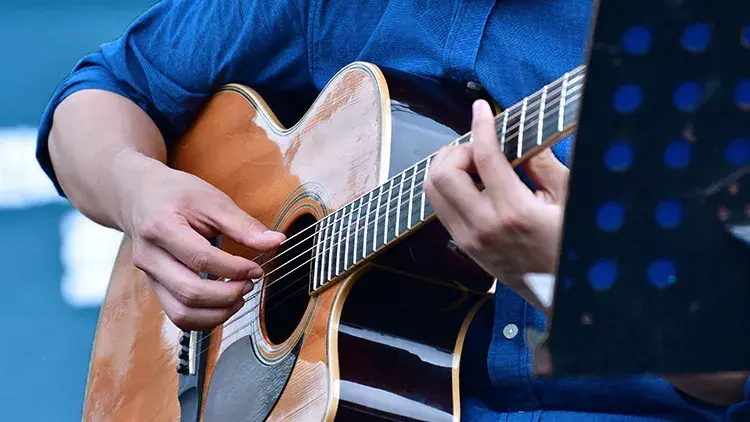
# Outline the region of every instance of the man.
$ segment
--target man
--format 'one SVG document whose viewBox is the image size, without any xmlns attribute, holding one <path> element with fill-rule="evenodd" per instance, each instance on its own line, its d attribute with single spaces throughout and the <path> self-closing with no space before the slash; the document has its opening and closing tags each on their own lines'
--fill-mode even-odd
<svg viewBox="0 0 750 422">
<path fill-rule="evenodd" d="M 206 99 L 222 84 L 236 82 L 254 87 L 278 105 L 310 84 L 320 90 L 335 72 L 352 61 L 362 60 L 411 72 L 483 85 L 497 102 L 510 106 L 582 62 L 591 13 L 591 0 L 495 0 L 291 1 L 226 0 L 194 1 L 164 0 L 135 21 L 123 36 L 83 59 L 56 91 L 44 115 L 39 135 L 38 160 L 51 178 L 76 207 L 96 222 L 125 231 L 134 241 L 134 262 L 145 271 L 167 315 L 181 328 L 204 328 L 219 324 L 239 309 L 246 286 L 243 282 L 206 283 L 194 273 L 201 270 L 238 281 L 261 275 L 258 265 L 211 247 L 204 237 L 221 233 L 255 249 L 271 250 L 284 239 L 242 212 L 228 197 L 197 178 L 165 167 L 166 149 L 184 132 Z M 546 311 L 524 287 L 521 276 L 528 272 L 552 272 L 554 265 L 568 170 L 549 152 L 532 161 L 525 170 L 539 188 L 535 194 L 522 183 L 499 152 L 487 104 L 479 101 L 474 107 L 475 144 L 442 150 L 425 189 L 440 219 L 462 248 L 503 283 L 497 287 L 495 329 L 488 362 L 480 362 L 492 382 L 485 390 L 465 400 L 463 415 L 470 420 L 700 420 L 738 417 L 748 406 L 743 390 L 748 374 L 713 374 L 679 377 L 638 376 L 612 379 L 537 379 L 529 374 L 529 351 L 521 336 L 503 335 L 503 328 L 512 324 L 522 333 L 527 326 L 542 329 Z M 488 188 L 480 193 L 470 183 L 467 172 L 476 168 Z M 565 145 L 555 151 L 564 158 Z"/>
</svg>

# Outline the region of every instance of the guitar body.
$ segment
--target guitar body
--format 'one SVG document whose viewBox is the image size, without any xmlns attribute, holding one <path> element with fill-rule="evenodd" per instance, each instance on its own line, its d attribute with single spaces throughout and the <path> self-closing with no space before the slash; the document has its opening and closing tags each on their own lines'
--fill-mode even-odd
<svg viewBox="0 0 750 422">
<path fill-rule="evenodd" d="M 461 359 L 468 332 L 474 332 L 471 344 L 487 345 L 492 324 L 491 278 L 454 248 L 438 220 L 430 220 L 326 289 L 311 295 L 308 256 L 288 252 L 286 264 L 260 282 L 243 309 L 211 333 L 182 333 L 165 315 L 141 272 L 132 265 L 130 240 L 123 242 L 102 308 L 92 354 L 83 415 L 85 420 L 168 421 L 359 420 L 455 420 L 460 417 Z M 171 150 L 170 166 L 200 177 L 229 195 L 240 207 L 267 226 L 291 236 L 371 190 L 395 174 L 469 130 L 472 95 L 460 87 L 385 70 L 368 63 L 353 63 L 336 74 L 296 125 L 286 130 L 257 93 L 240 85 L 228 85 L 210 99 L 190 130 Z M 259 255 L 223 237 L 220 248 L 254 259 Z M 308 249 L 314 245 L 310 236 L 296 236 L 288 248 Z"/>
</svg>

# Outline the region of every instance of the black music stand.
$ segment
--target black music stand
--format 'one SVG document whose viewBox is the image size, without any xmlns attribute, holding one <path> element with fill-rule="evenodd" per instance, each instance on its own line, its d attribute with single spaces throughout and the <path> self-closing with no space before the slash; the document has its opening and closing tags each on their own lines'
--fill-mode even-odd
<svg viewBox="0 0 750 422">
<path fill-rule="evenodd" d="M 733 0 L 697 1 L 645 0 L 609 1 L 599 5 L 576 140 L 553 307 L 548 329 L 535 350 L 535 371 L 540 374 L 570 375 L 696 372 L 750 369 L 750 150 L 750 2 Z"/>
</svg>

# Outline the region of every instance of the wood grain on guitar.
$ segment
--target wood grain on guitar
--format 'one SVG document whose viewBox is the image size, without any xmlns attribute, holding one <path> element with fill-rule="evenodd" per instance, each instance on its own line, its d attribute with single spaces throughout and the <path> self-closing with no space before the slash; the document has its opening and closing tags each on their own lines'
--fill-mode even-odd
<svg viewBox="0 0 750 422">
<path fill-rule="evenodd" d="M 246 306 L 209 336 L 199 354 L 206 353 L 200 420 L 456 420 L 460 418 L 459 365 L 466 334 L 473 319 L 492 318 L 491 312 L 479 311 L 494 280 L 465 259 L 451 258 L 446 235 L 422 198 L 421 184 L 428 173 L 431 153 L 453 140 L 469 142 L 471 98 L 455 87 L 389 72 L 367 63 L 352 63 L 334 76 L 302 119 L 292 128 L 283 128 L 262 98 L 246 86 L 230 85 L 217 92 L 171 152 L 170 166 L 203 178 L 230 196 L 242 209 L 271 228 L 291 234 L 284 253 L 263 257 L 225 238 L 220 247 L 236 255 L 262 259 L 267 275 L 247 298 Z M 101 311 L 92 357 L 84 410 L 84 420 L 179 420 L 177 357 L 181 332 L 168 320 L 141 273 L 130 263 L 131 244 L 124 240 Z M 573 131 L 583 71 L 578 69 L 498 116 L 498 133 L 506 155 L 515 165 Z M 394 168 L 391 162 L 403 162 L 406 150 L 414 149 L 416 136 L 427 138 L 414 167 Z M 430 243 L 438 259 L 423 261 L 425 245 Z"/>
</svg>

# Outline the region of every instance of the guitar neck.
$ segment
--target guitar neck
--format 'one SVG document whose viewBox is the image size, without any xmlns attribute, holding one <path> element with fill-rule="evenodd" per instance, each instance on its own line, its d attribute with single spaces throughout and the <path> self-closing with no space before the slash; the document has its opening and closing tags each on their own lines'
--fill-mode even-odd
<svg viewBox="0 0 750 422">
<path fill-rule="evenodd" d="M 332 281 L 350 272 L 358 264 L 370 258 L 433 217 L 434 211 L 427 200 L 422 187 L 429 173 L 434 153 L 388 180 L 381 185 L 319 221 L 316 227 L 312 282 L 310 286 L 311 294 L 321 291 Z M 542 149 L 553 145 L 576 128 L 586 68 L 581 66 L 499 114 L 495 120 L 501 150 L 512 165 L 516 166 Z M 471 132 L 453 141 L 453 146 L 472 141 Z"/>
</svg>

